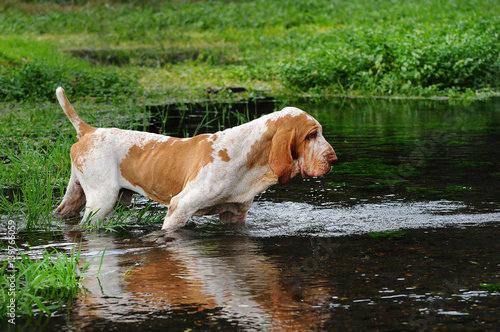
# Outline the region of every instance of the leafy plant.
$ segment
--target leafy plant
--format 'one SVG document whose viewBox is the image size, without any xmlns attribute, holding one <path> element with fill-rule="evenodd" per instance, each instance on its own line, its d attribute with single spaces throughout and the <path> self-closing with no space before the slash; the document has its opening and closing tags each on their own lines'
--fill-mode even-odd
<svg viewBox="0 0 500 332">
<path fill-rule="evenodd" d="M 288 87 L 304 91 L 330 89 L 337 92 L 362 91 L 366 93 L 387 95 L 396 94 L 414 95 L 425 94 L 438 94 L 442 91 L 464 91 L 471 89 L 491 88 L 500 86 L 500 79 L 497 74 L 500 68 L 499 36 L 496 30 L 500 25 L 500 21 L 494 21 L 477 29 L 464 30 L 464 26 L 474 26 L 474 19 L 462 21 L 463 26 L 455 26 L 448 24 L 418 24 L 409 31 L 407 26 L 396 26 L 355 29 L 349 28 L 339 29 L 316 37 L 317 41 L 315 47 L 307 49 L 290 61 L 282 61 L 281 76 Z"/>
<path fill-rule="evenodd" d="M 45 90 L 60 82 L 74 85 L 76 96 L 108 97 L 113 93 L 134 95 L 136 89 L 144 88 L 148 98 L 169 99 L 206 99 L 206 88 L 238 85 L 276 95 L 286 94 L 290 98 L 305 94 L 330 95 L 380 95 L 478 97 L 498 94 L 499 45 L 500 5 L 494 1 L 443 0 L 401 1 L 312 1 L 280 0 L 187 2 L 183 1 L 116 1 L 74 1 L 63 9 L 56 1 L 45 1 L 44 6 L 28 5 L 19 6 L 13 1 L 0 5 L 0 36 L 0 59 L 3 91 L 0 98 L 14 100 L 25 98 L 22 94 L 32 88 L 37 99 L 54 98 Z M 41 76 L 45 80 L 38 88 L 28 84 L 29 78 L 38 83 Z M 88 75 L 96 77 L 98 82 L 92 82 Z M 95 64 L 90 65 L 79 56 Z M 76 57 L 68 56 L 64 50 Z"/>
<path fill-rule="evenodd" d="M 129 95 L 137 93 L 138 89 L 138 85 L 135 78 L 115 70 L 103 69 L 77 68 L 73 68 L 62 65 L 52 65 L 45 61 L 39 59 L 24 63 L 18 67 L 13 67 L 5 69 L 0 77 L 0 99 L 8 101 L 11 100 L 30 100 L 32 101 L 55 100 L 55 91 L 58 86 L 64 86 L 67 94 L 73 97 L 96 97 L 105 98 L 118 95 Z"/>
</svg>

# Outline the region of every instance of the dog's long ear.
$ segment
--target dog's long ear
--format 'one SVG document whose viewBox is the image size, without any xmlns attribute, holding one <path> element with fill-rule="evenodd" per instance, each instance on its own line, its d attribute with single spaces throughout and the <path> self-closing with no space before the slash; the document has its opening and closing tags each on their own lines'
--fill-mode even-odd
<svg viewBox="0 0 500 332">
<path fill-rule="evenodd" d="M 292 149 L 295 142 L 295 131 L 291 130 L 282 130 L 277 131 L 273 137 L 269 157 L 269 164 L 271 169 L 278 178 L 278 182 L 281 184 L 285 184 L 289 182 L 293 166 L 293 162 Z"/>
</svg>

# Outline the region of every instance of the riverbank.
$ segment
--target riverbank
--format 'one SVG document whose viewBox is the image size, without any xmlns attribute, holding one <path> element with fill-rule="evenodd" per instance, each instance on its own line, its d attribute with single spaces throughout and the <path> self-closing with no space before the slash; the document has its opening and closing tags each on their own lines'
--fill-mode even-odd
<svg viewBox="0 0 500 332">
<path fill-rule="evenodd" d="M 225 99 L 234 97 L 234 91 L 225 87 L 243 87 L 237 95 L 246 98 L 266 96 L 288 99 L 311 95 L 326 98 L 337 96 L 431 97 L 458 98 L 486 98 L 500 92 L 499 57 L 500 4 L 494 1 L 429 1 L 407 2 L 377 1 L 321 1 L 297 2 L 289 0 L 234 2 L 219 1 L 205 2 L 165 2 L 150 0 L 135 5 L 124 1 L 77 1 L 70 5 L 58 5 L 55 1 L 42 4 L 9 1 L 0 6 L 0 50 L 0 100 L 54 100 L 53 92 L 58 85 L 64 86 L 70 97 L 112 99 L 122 96 L 153 101 L 188 101 L 200 99 Z"/>
<path fill-rule="evenodd" d="M 498 141 L 498 103 L 492 98 L 485 102 L 469 102 L 498 95 L 498 74 L 500 4 L 493 1 L 420 1 L 416 2 L 368 1 L 253 1 L 169 2 L 149 0 L 136 5 L 123 1 L 71 1 L 71 5 L 60 5 L 61 1 L 27 2 L 10 0 L 0 3 L 0 190 L 1 276 L 3 305 L 0 313 L 9 313 L 7 303 L 15 302 L 20 325 L 25 318 L 43 321 L 54 312 L 80 315 L 73 301 L 85 301 L 85 284 L 99 282 L 98 264 L 91 265 L 95 274 L 85 274 L 88 253 L 112 270 L 115 252 L 104 256 L 106 246 L 118 240 L 117 251 L 124 249 L 123 243 L 135 238 L 137 230 L 145 225 L 158 229 L 166 209 L 141 201 L 132 207 L 119 209 L 106 227 L 66 233 L 67 224 L 52 218 L 52 212 L 63 195 L 69 178 L 69 152 L 76 134 L 55 100 L 55 88 L 63 86 L 82 118 L 91 125 L 156 132 L 184 137 L 234 126 L 282 106 L 274 100 L 289 101 L 316 116 L 340 158 L 332 173 L 320 179 L 296 179 L 286 187 L 275 186 L 264 194 L 259 217 L 270 241 L 264 250 L 272 251 L 276 243 L 301 249 L 322 234 L 327 237 L 339 233 L 337 222 L 346 220 L 345 208 L 354 207 L 347 216 L 351 229 L 378 231 L 381 224 L 397 230 L 403 224 L 427 227 L 428 215 L 418 213 L 428 200 L 455 206 L 454 214 L 465 224 L 479 215 L 497 218 L 499 165 L 494 142 Z M 495 310 L 473 315 L 477 308 L 450 311 L 420 307 L 402 316 L 408 325 L 412 316 L 415 329 L 433 323 L 443 316 L 467 313 L 466 318 L 485 317 L 488 325 L 489 313 L 498 314 Z M 178 248 L 190 253 L 203 249 L 193 262 L 210 263 L 210 258 L 224 263 L 224 256 L 210 256 L 219 245 L 231 247 L 218 223 L 207 226 L 222 234 L 215 242 L 182 242 Z M 261 271 L 282 271 L 267 263 L 255 271 L 257 288 L 267 297 L 270 288 L 289 303 L 302 307 L 281 290 L 290 286 L 289 281 L 269 278 L 259 285 Z M 363 297 L 347 297 L 347 302 L 333 292 L 325 296 L 326 313 L 311 307 L 308 312 L 324 314 L 363 303 Z M 172 321 L 181 321 L 202 307 L 195 301 L 182 308 L 185 294 L 180 294 L 179 308 L 163 307 L 152 316 L 173 315 Z M 239 308 L 249 308 L 246 302 L 229 316 L 214 306 L 203 319 L 211 324 L 214 311 L 220 318 L 216 323 L 233 325 L 235 317 L 244 317 L 236 324 L 256 323 Z M 335 290 L 334 277 L 312 273 L 310 293 L 320 291 L 324 280 Z M 252 245 L 260 235 L 245 237 L 249 258 L 266 263 Z M 467 289 L 478 293 L 477 282 L 498 283 L 498 275 L 486 278 L 479 273 Z M 349 325 L 363 324 L 365 306 L 355 313 Z M 321 321 L 327 326 L 341 324 L 334 315 Z M 440 288 L 434 285 L 425 299 L 431 302 Z M 85 244 L 100 238 L 108 240 L 102 247 Z M 475 231 L 475 227 L 456 230 L 464 237 Z M 177 265 L 173 252 L 173 267 L 182 273 L 193 271 Z M 355 235 L 341 238 L 364 246 Z M 107 236 L 123 229 L 126 237 L 116 238 Z M 235 288 L 244 288 L 239 282 L 244 276 L 234 275 Z M 128 269 L 117 276 L 120 283 L 130 275 Z M 296 307 L 282 311 L 286 317 L 293 317 Z M 471 237 L 469 244 L 483 243 L 483 237 Z M 89 301 L 101 301 L 97 287 Z M 350 265 L 331 256 L 334 266 Z M 189 296 L 194 289 L 178 280 Z M 306 201 L 323 207 L 323 211 L 313 205 L 291 204 Z M 154 258 L 158 251 L 151 250 L 143 259 Z M 150 288 L 153 283 L 139 278 L 140 284 Z M 192 100 L 202 100 L 191 113 Z M 224 104 L 208 105 L 208 101 L 230 101 Z M 321 102 L 336 97 L 346 97 L 363 101 L 340 99 Z M 300 235 L 297 244 L 286 239 Z M 36 245 L 35 254 L 25 250 Z M 29 256 L 16 255 L 18 248 Z M 83 257 L 78 250 L 80 243 L 84 248 Z M 400 252 L 411 261 L 411 253 Z M 364 210 L 366 219 L 357 219 Z M 487 301 L 498 299 L 486 294 Z M 389 239 L 402 233 L 389 233 Z M 277 209 L 273 218 L 267 213 Z M 494 248 L 494 240 L 486 243 Z M 488 230 L 498 233 L 498 227 Z"/>
</svg>

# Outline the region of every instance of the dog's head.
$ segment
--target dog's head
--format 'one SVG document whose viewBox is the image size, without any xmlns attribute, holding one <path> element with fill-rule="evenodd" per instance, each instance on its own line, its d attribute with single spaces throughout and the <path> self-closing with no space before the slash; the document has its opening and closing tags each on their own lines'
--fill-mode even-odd
<svg viewBox="0 0 500 332">
<path fill-rule="evenodd" d="M 297 108 L 288 107 L 276 113 L 273 118 L 269 119 L 267 125 L 275 127 L 268 161 L 271 169 L 278 178 L 278 182 L 285 185 L 290 179 L 300 172 L 304 178 L 321 176 L 327 173 L 331 170 L 332 163 L 338 159 L 332 147 L 326 140 L 323 135 L 320 123 L 307 113 Z"/>
</svg>

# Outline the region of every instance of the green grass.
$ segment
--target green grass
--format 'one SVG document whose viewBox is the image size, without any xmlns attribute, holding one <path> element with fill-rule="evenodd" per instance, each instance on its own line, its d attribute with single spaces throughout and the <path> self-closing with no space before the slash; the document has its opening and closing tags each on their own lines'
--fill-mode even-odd
<svg viewBox="0 0 500 332">
<path fill-rule="evenodd" d="M 139 90 L 139 84 L 136 77 L 130 73 L 120 71 L 116 68 L 101 68 L 92 66 L 87 62 L 79 59 L 75 59 L 63 53 L 59 52 L 54 44 L 17 37 L 0 38 L 0 64 L 3 59 L 3 66 L 0 67 L 0 100 L 8 101 L 13 100 L 34 101 L 55 100 L 54 91 L 59 86 L 64 86 L 69 96 L 84 98 L 92 97 L 97 98 L 106 98 L 111 96 L 122 95 L 128 96 L 137 94 Z"/>
<path fill-rule="evenodd" d="M 18 259 L 0 264 L 0 299 L 0 318 L 8 319 L 7 313 L 10 312 L 8 306 L 13 298 L 16 305 L 16 315 L 32 315 L 38 311 L 44 314 L 50 315 L 52 311 L 66 305 L 70 304 L 83 289 L 80 281 L 93 259 L 81 265 L 80 260 L 81 248 L 74 248 L 69 255 L 56 251 L 45 251 L 40 258 L 31 258 L 35 253 L 25 254 L 21 252 L 15 253 Z"/>
<path fill-rule="evenodd" d="M 422 23 L 410 18 L 410 23 L 393 25 L 368 24 L 354 28 L 350 26 L 321 35 L 316 45 L 299 56 L 293 61 L 284 64 L 282 75 L 285 85 L 305 91 L 331 89 L 335 92 L 359 91 L 361 94 L 427 96 L 458 93 L 470 90 L 487 89 L 498 86 L 499 54 L 499 38 L 495 31 L 500 27 L 498 17 L 490 22 L 477 22 L 476 18 L 465 17 L 458 23 Z M 474 26 L 482 28 L 471 31 L 469 27 Z"/>
<path fill-rule="evenodd" d="M 57 113 L 55 107 L 51 107 L 32 105 L 28 108 L 16 105 L 4 105 L 13 107 L 0 114 L 0 122 L 4 125 L 0 126 L 0 155 L 2 159 L 2 169 L 0 173 L 0 214 L 6 218 L 15 220 L 26 227 L 50 227 L 53 222 L 51 215 L 55 199 L 63 194 L 65 187 L 65 181 L 68 177 L 69 163 L 69 149 L 73 142 L 72 135 L 65 135 L 62 126 L 61 115 Z"/>
<path fill-rule="evenodd" d="M 490 292 L 499 291 L 500 291 L 500 283 L 481 283 L 480 286 L 484 288 Z"/>
<path fill-rule="evenodd" d="M 82 225 L 82 229 L 93 230 L 102 230 L 108 232 L 116 232 L 131 226 L 159 224 L 162 223 L 166 213 L 166 208 L 162 208 L 158 209 L 154 207 L 150 200 L 145 206 L 137 206 L 133 204 L 127 207 L 123 206 L 118 206 L 111 217 L 103 221 L 99 220 L 96 224 L 91 224 L 87 222 Z"/>
<path fill-rule="evenodd" d="M 212 1 L 66 1 L 67 5 L 58 5 L 56 1 L 24 1 L 8 0 L 0 3 L 0 214 L 2 222 L 13 219 L 18 229 L 53 229 L 61 224 L 50 216 L 64 193 L 70 175 L 69 148 L 76 139 L 74 131 L 55 100 L 55 89 L 62 85 L 79 113 L 88 123 L 96 126 L 144 130 L 150 122 L 152 116 L 143 104 L 181 102 L 203 99 L 232 100 L 270 95 L 290 100 L 312 95 L 322 99 L 336 95 L 439 96 L 462 98 L 489 96 L 499 93 L 500 67 L 499 52 L 500 4 L 496 1 L 439 0 L 407 1 L 298 1 L 294 0 Z M 41 260 L 21 256 L 17 263 L 16 282 L 22 313 L 32 314 L 37 310 L 46 313 L 72 299 L 82 289 L 77 278 L 79 251 L 67 256 L 60 253 L 46 252 Z M 376 187 L 405 183 L 403 178 L 387 179 L 388 175 L 398 174 L 399 161 L 370 158 L 341 163 L 334 168 L 334 174 L 359 176 Z M 166 212 L 147 204 L 130 208 L 118 207 L 108 223 L 87 227 L 98 230 L 113 231 L 139 224 L 159 224 Z M 237 116 L 237 123 L 228 124 L 227 110 L 221 108 L 213 119 L 207 115 L 195 131 L 200 133 L 208 126 L 222 128 L 251 120 L 251 112 Z M 207 87 L 244 86 L 249 90 L 239 96 L 229 93 L 207 94 Z M 5 264 L 1 263 L 0 283 L 6 284 Z M 165 110 L 160 131 L 165 130 L 169 115 Z M 459 192 L 466 189 L 453 186 L 446 191 Z M 341 183 L 328 183 L 334 187 L 347 187 Z M 425 189 L 415 188 L 408 192 L 419 192 Z M 0 295 L 6 298 L 3 286 Z M 459 146 L 464 142 L 451 142 Z"/>
<path fill-rule="evenodd" d="M 474 190 L 474 188 L 470 187 L 463 186 L 459 185 L 453 185 L 451 186 L 447 186 L 445 189 L 446 191 L 451 192 L 469 192 Z"/>
<path fill-rule="evenodd" d="M 352 1 L 315 1 L 278 0 L 193 2 L 189 1 L 101 1 L 74 1 L 72 5 L 62 6 L 47 0 L 42 4 L 10 0 L 0 6 L 0 62 L 4 79 L 0 98 L 17 100 L 26 98 L 45 99 L 54 98 L 49 92 L 58 84 L 71 88 L 70 95 L 104 97 L 120 94 L 165 99 L 191 99 L 207 97 L 204 91 L 207 87 L 241 85 L 249 88 L 248 96 L 264 93 L 295 98 L 299 95 L 360 95 L 480 97 L 498 93 L 500 64 L 499 57 L 500 3 L 492 0 Z M 74 58 L 70 54 L 84 54 L 101 64 L 92 65 L 85 61 Z"/>
<path fill-rule="evenodd" d="M 406 236 L 407 233 L 403 231 L 397 230 L 387 230 L 389 231 L 385 231 L 368 233 L 367 232 L 366 236 L 376 239 L 388 238 L 389 239 L 400 238 Z"/>
</svg>

